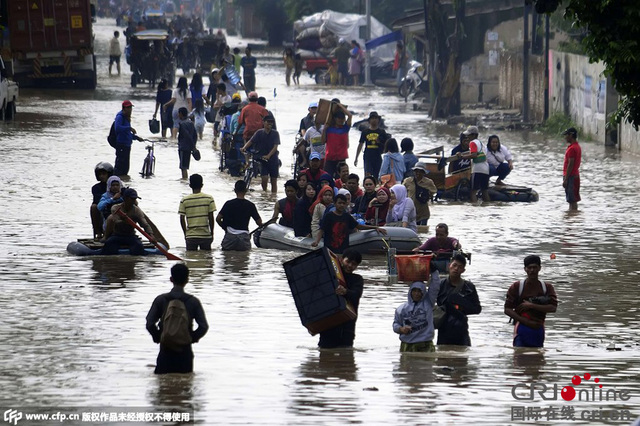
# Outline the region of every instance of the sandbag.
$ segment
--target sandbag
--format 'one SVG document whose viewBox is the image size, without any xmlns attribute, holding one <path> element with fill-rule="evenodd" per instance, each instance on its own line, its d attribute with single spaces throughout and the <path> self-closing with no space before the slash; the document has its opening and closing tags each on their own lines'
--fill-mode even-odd
<svg viewBox="0 0 640 426">
<path fill-rule="evenodd" d="M 320 36 L 320 27 L 318 26 L 314 27 L 308 28 L 302 31 L 296 38 L 297 41 L 306 40 L 304 39 L 311 38 L 319 38 Z"/>
</svg>

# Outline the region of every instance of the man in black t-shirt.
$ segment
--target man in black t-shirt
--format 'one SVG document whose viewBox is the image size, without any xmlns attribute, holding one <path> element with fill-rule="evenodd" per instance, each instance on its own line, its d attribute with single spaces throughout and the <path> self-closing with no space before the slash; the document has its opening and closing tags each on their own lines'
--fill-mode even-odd
<svg viewBox="0 0 640 426">
<path fill-rule="evenodd" d="M 324 246 L 337 254 L 342 254 L 349 246 L 349 235 L 353 229 L 366 230 L 375 230 L 383 235 L 387 234 L 386 230 L 378 226 L 364 225 L 358 223 L 350 214 L 346 213 L 347 201 L 346 195 L 338 194 L 335 201 L 335 210 L 326 213 L 322 220 L 320 230 L 316 239 L 312 244 L 312 247 L 317 247 L 321 239 L 324 237 Z"/>
<path fill-rule="evenodd" d="M 359 156 L 364 146 L 364 167 L 365 177 L 370 175 L 378 177 L 382 163 L 382 156 L 386 141 L 390 138 L 384 129 L 379 128 L 381 118 L 376 111 L 372 111 L 369 116 L 368 120 L 369 124 L 369 128 L 362 131 L 355 159 L 354 166 L 357 166 Z"/>
<path fill-rule="evenodd" d="M 466 160 L 465 158 L 453 161 L 449 165 L 448 173 L 452 173 L 461 170 L 466 169 L 471 167 L 471 159 L 467 158 Z M 460 136 L 460 144 L 453 148 L 451 155 L 453 156 L 459 153 L 469 152 L 470 139 L 465 135 L 461 133 Z"/>
<path fill-rule="evenodd" d="M 258 226 L 262 226 L 263 223 L 255 205 L 244 198 L 247 191 L 247 187 L 244 181 L 240 180 L 235 183 L 234 190 L 236 194 L 236 198 L 225 203 L 216 218 L 216 222 L 225 230 L 225 235 L 221 244 L 222 250 L 247 251 L 251 249 L 251 242 L 248 228 L 250 219 L 253 218 Z"/>
</svg>

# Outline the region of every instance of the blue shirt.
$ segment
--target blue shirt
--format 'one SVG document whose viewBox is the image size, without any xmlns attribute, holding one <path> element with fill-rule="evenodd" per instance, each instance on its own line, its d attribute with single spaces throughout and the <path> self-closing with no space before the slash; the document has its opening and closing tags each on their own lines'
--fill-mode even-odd
<svg viewBox="0 0 640 426">
<path fill-rule="evenodd" d="M 131 131 L 131 125 L 129 120 L 124 116 L 123 111 L 120 111 L 115 118 L 115 128 L 117 143 L 117 145 L 123 145 L 129 147 L 132 145 L 133 135 Z"/>
<path fill-rule="evenodd" d="M 243 75 L 246 76 L 255 76 L 255 68 L 257 65 L 257 59 L 254 57 L 248 57 L 246 56 L 241 59 L 241 64 L 243 68 Z"/>
</svg>

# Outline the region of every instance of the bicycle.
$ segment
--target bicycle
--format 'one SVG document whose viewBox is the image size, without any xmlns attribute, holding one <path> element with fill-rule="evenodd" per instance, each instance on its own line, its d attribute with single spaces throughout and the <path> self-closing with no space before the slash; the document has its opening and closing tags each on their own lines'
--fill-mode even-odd
<svg viewBox="0 0 640 426">
<path fill-rule="evenodd" d="M 147 145 L 146 149 L 148 152 L 143 162 L 142 171 L 141 169 L 140 175 L 143 177 L 148 178 L 154 175 L 155 170 L 156 158 L 154 153 L 154 149 L 155 141 L 143 140 L 141 141 L 151 142 L 151 145 Z"/>
<path fill-rule="evenodd" d="M 256 157 L 257 151 L 250 150 L 245 153 L 247 157 L 247 161 L 246 165 L 243 179 L 246 185 L 248 192 L 250 189 L 250 185 L 253 178 L 260 176 L 261 164 L 266 164 L 266 161 Z"/>
</svg>

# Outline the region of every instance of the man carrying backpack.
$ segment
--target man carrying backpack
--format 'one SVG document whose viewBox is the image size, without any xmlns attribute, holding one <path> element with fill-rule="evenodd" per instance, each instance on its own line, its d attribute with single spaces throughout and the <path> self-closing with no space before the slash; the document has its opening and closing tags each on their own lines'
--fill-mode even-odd
<svg viewBox="0 0 640 426">
<path fill-rule="evenodd" d="M 184 264 L 180 263 L 171 267 L 171 281 L 174 285 L 171 291 L 160 295 L 156 297 L 146 318 L 146 328 L 152 336 L 154 342 L 161 344 L 154 374 L 180 373 L 191 373 L 193 369 L 193 358 L 192 343 L 198 342 L 207 332 L 209 327 L 201 303 L 196 297 L 186 293 L 183 289 L 189 280 L 189 268 Z M 198 324 L 198 328 L 193 331 L 193 319 Z"/>
</svg>

